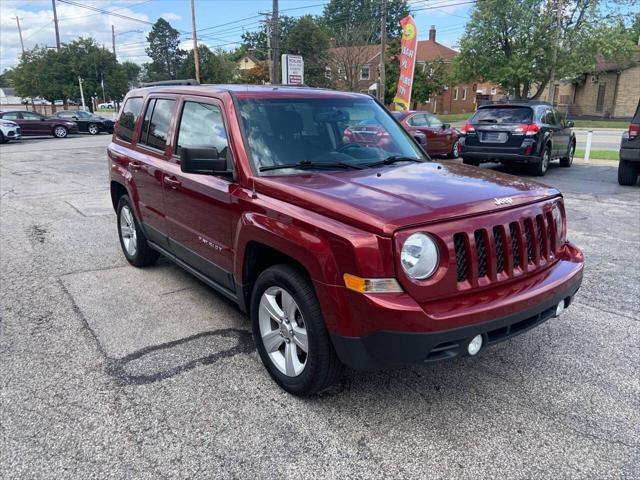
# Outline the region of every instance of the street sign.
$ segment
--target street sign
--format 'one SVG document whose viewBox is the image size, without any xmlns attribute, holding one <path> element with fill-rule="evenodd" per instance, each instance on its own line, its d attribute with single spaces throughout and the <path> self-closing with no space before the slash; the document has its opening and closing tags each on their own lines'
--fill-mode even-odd
<svg viewBox="0 0 640 480">
<path fill-rule="evenodd" d="M 281 63 L 282 67 L 282 83 L 286 85 L 304 85 L 304 64 L 303 57 L 298 55 L 283 54 Z"/>
</svg>

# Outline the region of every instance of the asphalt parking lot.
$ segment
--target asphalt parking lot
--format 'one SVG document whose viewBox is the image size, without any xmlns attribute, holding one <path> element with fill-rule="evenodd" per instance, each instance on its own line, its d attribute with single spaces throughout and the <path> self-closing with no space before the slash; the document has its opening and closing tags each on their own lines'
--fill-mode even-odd
<svg viewBox="0 0 640 480">
<path fill-rule="evenodd" d="M 120 250 L 108 190 L 105 149 L 109 136 L 25 140 L 0 146 L 0 469 L 3 478 L 325 478 L 639 478 L 640 466 L 640 187 L 620 187 L 616 181 L 616 162 L 575 163 L 571 169 L 551 168 L 544 181 L 565 192 L 569 223 L 569 238 L 584 250 L 586 263 L 584 283 L 572 306 L 561 316 L 523 335 L 489 349 L 476 358 L 367 374 L 348 371 L 339 386 L 319 396 L 303 400 L 284 393 L 270 380 L 256 353 L 246 317 L 219 295 L 165 260 L 144 271 L 128 266 Z"/>
</svg>

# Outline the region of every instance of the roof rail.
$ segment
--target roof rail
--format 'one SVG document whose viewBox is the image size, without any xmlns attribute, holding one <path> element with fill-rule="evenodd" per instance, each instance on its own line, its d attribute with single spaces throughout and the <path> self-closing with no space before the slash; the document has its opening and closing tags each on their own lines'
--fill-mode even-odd
<svg viewBox="0 0 640 480">
<path fill-rule="evenodd" d="M 182 80 L 178 79 L 176 80 L 169 80 L 152 82 L 144 83 L 140 86 L 144 87 L 165 86 L 196 86 L 201 84 L 197 80 L 193 79 L 186 79 Z"/>
</svg>

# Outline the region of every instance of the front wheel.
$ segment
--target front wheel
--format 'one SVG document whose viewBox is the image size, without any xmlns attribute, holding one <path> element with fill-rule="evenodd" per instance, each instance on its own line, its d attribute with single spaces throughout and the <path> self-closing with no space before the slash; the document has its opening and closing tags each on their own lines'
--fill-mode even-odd
<svg viewBox="0 0 640 480">
<path fill-rule="evenodd" d="M 68 133 L 68 131 L 66 127 L 59 125 L 54 127 L 53 132 L 53 136 L 57 138 L 63 138 L 67 137 Z"/>
<path fill-rule="evenodd" d="M 560 161 L 560 166 L 566 168 L 571 167 L 574 158 L 575 152 L 575 143 L 572 142 L 567 153 L 567 156 L 561 158 Z"/>
<path fill-rule="evenodd" d="M 636 184 L 638 177 L 638 172 L 640 169 L 640 164 L 635 164 L 637 163 L 621 160 L 620 160 L 618 168 L 618 183 L 623 186 L 632 186 Z"/>
<path fill-rule="evenodd" d="M 265 367 L 276 383 L 289 393 L 300 396 L 306 396 L 323 390 L 335 383 L 338 379 L 342 370 L 342 365 L 337 357 L 325 326 L 321 310 L 312 285 L 306 275 L 298 269 L 283 264 L 271 267 L 260 274 L 253 288 L 250 313 L 254 338 L 258 352 Z"/>
<path fill-rule="evenodd" d="M 459 157 L 460 149 L 460 144 L 458 139 L 454 143 L 448 156 L 450 158 L 455 159 Z"/>
<path fill-rule="evenodd" d="M 0 144 L 3 144 L 7 142 L 7 140 L 2 132 L 0 132 Z"/>
<path fill-rule="evenodd" d="M 92 123 L 88 125 L 88 132 L 92 135 L 97 135 L 99 132 L 100 131 L 98 125 Z"/>
</svg>

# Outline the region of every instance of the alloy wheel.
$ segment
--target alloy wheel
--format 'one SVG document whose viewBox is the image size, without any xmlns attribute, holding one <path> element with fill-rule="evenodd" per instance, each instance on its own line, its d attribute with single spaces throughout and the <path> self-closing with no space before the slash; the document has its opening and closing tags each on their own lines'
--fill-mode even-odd
<svg viewBox="0 0 640 480">
<path fill-rule="evenodd" d="M 452 148 L 452 155 L 451 153 L 452 158 L 458 158 L 459 156 L 459 151 L 460 147 L 459 142 L 460 141 L 456 140 Z"/>
<path fill-rule="evenodd" d="M 95 124 L 91 124 L 88 126 L 88 130 L 91 135 L 95 135 L 99 133 L 99 129 L 97 125 Z"/>
<path fill-rule="evenodd" d="M 549 150 L 547 147 L 544 151 L 542 160 L 542 164 L 541 166 L 542 172 L 546 172 L 549 166 L 550 160 L 550 155 Z"/>
<path fill-rule="evenodd" d="M 261 339 L 271 362 L 280 372 L 289 377 L 295 377 L 301 374 L 306 366 L 308 355 L 308 342 L 306 326 L 300 309 L 292 295 L 281 287 L 273 286 L 265 290 L 260 300 L 258 316 Z"/>
<path fill-rule="evenodd" d="M 58 138 L 63 138 L 67 136 L 67 130 L 66 128 L 61 126 L 57 126 L 54 130 L 54 135 Z"/>
<path fill-rule="evenodd" d="M 120 214 L 120 231 L 125 249 L 130 256 L 135 256 L 137 249 L 137 232 L 131 209 L 126 205 L 122 207 Z"/>
</svg>

